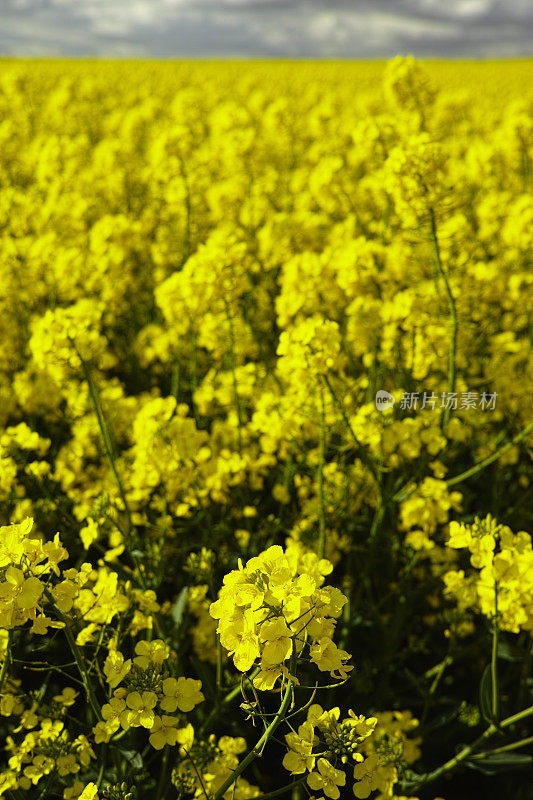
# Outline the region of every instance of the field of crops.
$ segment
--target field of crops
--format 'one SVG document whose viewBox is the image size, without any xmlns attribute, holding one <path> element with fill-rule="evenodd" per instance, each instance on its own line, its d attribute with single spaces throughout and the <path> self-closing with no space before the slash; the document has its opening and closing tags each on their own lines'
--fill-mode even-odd
<svg viewBox="0 0 533 800">
<path fill-rule="evenodd" d="M 400 57 L 386 63 L 205 63 L 0 61 L 0 796 L 15 800 L 165 800 L 332 799 L 459 800 L 533 797 L 533 549 L 533 356 L 531 344 L 533 297 L 533 62 L 431 63 Z"/>
</svg>

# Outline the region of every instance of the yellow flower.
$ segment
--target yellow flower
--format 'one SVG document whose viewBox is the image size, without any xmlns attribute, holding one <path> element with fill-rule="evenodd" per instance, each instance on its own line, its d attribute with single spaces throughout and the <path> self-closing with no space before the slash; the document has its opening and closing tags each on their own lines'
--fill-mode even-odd
<svg viewBox="0 0 533 800">
<path fill-rule="evenodd" d="M 69 774 L 78 772 L 80 770 L 80 766 L 77 762 L 73 754 L 68 754 L 64 755 L 60 755 L 56 760 L 56 768 L 60 776 L 65 776 Z"/>
<path fill-rule="evenodd" d="M 288 674 L 288 669 L 280 664 L 271 664 L 262 662 L 261 663 L 261 669 L 253 679 L 253 685 L 258 689 L 262 691 L 268 691 L 272 690 L 277 681 L 282 675 L 287 676 Z"/>
<path fill-rule="evenodd" d="M 5 578 L 6 582 L 12 586 L 11 590 L 17 606 L 23 609 L 31 609 L 37 606 L 42 596 L 44 590 L 44 586 L 38 578 L 33 577 L 25 578 L 21 569 L 11 566 L 6 569 Z"/>
<path fill-rule="evenodd" d="M 63 792 L 63 796 L 64 800 L 77 800 L 82 792 L 84 788 L 84 782 L 76 780 L 71 787 L 66 787 Z"/>
<path fill-rule="evenodd" d="M 68 613 L 73 607 L 75 598 L 78 596 L 79 592 L 78 586 L 73 582 L 69 580 L 64 580 L 52 588 L 51 592 L 58 607 L 62 613 Z"/>
<path fill-rule="evenodd" d="M 273 487 L 272 494 L 273 498 L 283 505 L 287 505 L 290 501 L 290 493 L 287 487 L 281 484 L 277 484 Z"/>
<path fill-rule="evenodd" d="M 60 572 L 58 566 L 59 562 L 68 558 L 68 551 L 63 546 L 59 539 L 59 533 L 56 533 L 53 542 L 46 542 L 42 547 L 42 551 L 48 559 L 49 568 L 59 577 Z"/>
<path fill-rule="evenodd" d="M 335 677 L 343 679 L 347 677 L 348 673 L 354 667 L 345 663 L 350 657 L 349 653 L 338 648 L 336 644 L 328 637 L 324 637 L 310 647 L 310 660 L 315 663 L 321 671 L 328 671 Z"/>
<path fill-rule="evenodd" d="M 341 770 L 335 769 L 325 758 L 319 758 L 317 764 L 318 772 L 311 772 L 307 778 L 307 783 L 313 791 L 322 790 L 326 796 L 332 798 L 332 800 L 337 800 L 340 796 L 339 786 L 344 786 L 346 782 L 346 774 Z"/>
<path fill-rule="evenodd" d="M 85 735 L 81 734 L 74 741 L 74 747 L 75 747 L 78 759 L 83 766 L 87 767 L 92 759 L 96 757 L 88 739 Z"/>
<path fill-rule="evenodd" d="M 94 736 L 94 740 L 96 744 L 105 743 L 109 742 L 114 733 L 117 731 L 120 726 L 119 722 L 114 720 L 110 722 L 104 721 L 100 721 L 93 727 L 92 731 Z"/>
<path fill-rule="evenodd" d="M 178 741 L 178 732 L 175 728 L 178 722 L 177 718 L 165 715 L 161 717 L 155 716 L 149 739 L 150 744 L 157 750 L 162 749 L 166 744 L 175 745 Z"/>
<path fill-rule="evenodd" d="M 194 741 L 194 727 L 189 723 L 184 727 L 179 729 L 177 733 L 177 741 L 180 745 L 180 755 L 185 756 L 192 746 Z"/>
<path fill-rule="evenodd" d="M 99 535 L 99 531 L 98 526 L 95 520 L 88 516 L 86 526 L 82 527 L 80 531 L 80 537 L 84 546 L 85 550 L 88 550 L 92 543 L 97 540 Z"/>
<path fill-rule="evenodd" d="M 98 800 L 98 792 L 96 784 L 90 781 L 85 787 L 80 795 L 79 794 L 78 800 Z"/>
<path fill-rule="evenodd" d="M 0 568 L 13 564 L 19 564 L 24 552 L 24 545 L 25 541 L 32 529 L 33 525 L 33 519 L 28 517 L 19 524 L 15 524 L 7 526 L 0 526 Z"/>
<path fill-rule="evenodd" d="M 53 701 L 60 703 L 64 707 L 69 707 L 73 705 L 76 698 L 79 694 L 76 690 L 70 687 L 65 687 L 60 695 L 53 696 Z"/>
<path fill-rule="evenodd" d="M 150 642 L 143 640 L 138 642 L 135 647 L 136 657 L 133 659 L 135 664 L 142 669 L 146 670 L 150 664 L 161 666 L 164 660 L 168 657 L 169 649 L 167 645 L 160 639 L 156 639 Z"/>
<path fill-rule="evenodd" d="M 127 724 L 123 727 L 128 727 L 127 712 L 125 717 L 122 716 L 126 709 L 126 702 L 122 696 L 115 696 L 109 699 L 109 703 L 103 705 L 101 711 L 104 722 L 98 723 L 99 727 L 99 736 L 110 736 L 117 731 L 123 718 Z"/>
<path fill-rule="evenodd" d="M 376 753 L 372 753 L 362 762 L 355 765 L 354 770 L 354 778 L 356 782 L 353 787 L 353 791 L 356 797 L 362 799 L 367 798 L 371 791 L 378 790 L 386 796 L 392 796 L 392 788 L 398 777 L 397 771 L 393 763 L 382 764 L 380 756 Z"/>
<path fill-rule="evenodd" d="M 164 697 L 160 702 L 160 706 L 164 711 L 173 712 L 178 708 L 183 712 L 189 712 L 199 703 L 205 699 L 203 694 L 200 690 L 202 685 L 200 680 L 181 677 L 177 679 L 170 677 L 163 680 L 163 687 Z"/>
<path fill-rule="evenodd" d="M 293 732 L 285 735 L 285 739 L 289 750 L 285 755 L 283 759 L 283 766 L 293 774 L 300 774 L 314 769 L 316 757 L 312 755 L 312 751 L 315 740 L 314 730 L 313 726 L 308 720 L 299 726 L 297 734 Z"/>
<path fill-rule="evenodd" d="M 103 670 L 111 689 L 117 686 L 131 669 L 131 658 L 125 661 L 122 653 L 115 651 L 110 651 L 104 664 Z"/>
<path fill-rule="evenodd" d="M 56 629 L 60 629 L 64 627 L 64 623 L 53 620 L 42 613 L 33 620 L 30 632 L 39 635 L 44 635 L 48 632 L 48 628 L 51 627 Z"/>
<path fill-rule="evenodd" d="M 379 770 L 380 764 L 380 760 L 379 755 L 374 753 L 369 756 L 362 762 L 354 766 L 354 778 L 357 782 L 354 784 L 353 791 L 356 797 L 362 800 L 368 797 L 371 791 L 378 788 L 378 781 L 375 774 Z"/>
<path fill-rule="evenodd" d="M 292 633 L 286 622 L 284 617 L 280 616 L 273 620 L 264 622 L 260 629 L 260 640 L 264 643 L 262 651 L 262 657 L 263 661 L 269 664 L 279 664 L 291 657 L 293 648 Z"/>
<path fill-rule="evenodd" d="M 153 710 L 157 704 L 158 698 L 156 693 L 152 691 L 143 691 L 141 695 L 139 691 L 129 692 L 126 698 L 126 705 L 130 711 L 124 711 L 122 716 L 125 716 L 130 726 L 136 727 L 141 726 L 150 729 L 153 724 L 155 715 Z"/>
</svg>

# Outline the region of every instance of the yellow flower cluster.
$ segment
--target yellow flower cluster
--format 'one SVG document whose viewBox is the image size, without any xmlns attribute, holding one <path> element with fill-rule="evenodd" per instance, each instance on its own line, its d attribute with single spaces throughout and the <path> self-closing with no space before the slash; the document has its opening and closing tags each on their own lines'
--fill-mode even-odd
<svg viewBox="0 0 533 800">
<path fill-rule="evenodd" d="M 178 717 L 172 715 L 175 711 L 188 712 L 205 699 L 201 691 L 201 681 L 183 677 L 173 678 L 165 668 L 170 649 L 161 639 L 150 641 L 138 641 L 135 647 L 136 657 L 125 660 L 122 653 L 116 650 L 110 651 L 104 664 L 103 670 L 110 688 L 114 690 L 109 702 L 100 709 L 103 720 L 94 727 L 95 743 L 108 742 L 119 729 L 127 730 L 131 727 L 142 727 L 148 730 L 150 744 L 158 751 L 167 744 L 175 745 L 186 736 L 186 729 L 176 727 L 180 721 Z"/>
<path fill-rule="evenodd" d="M 354 779 L 353 792 L 357 798 L 367 798 L 371 792 L 378 791 L 373 797 L 380 800 L 393 796 L 393 788 L 399 779 L 399 767 L 414 763 L 420 758 L 419 746 L 421 739 L 408 739 L 407 734 L 417 727 L 419 721 L 412 717 L 411 712 L 384 712 L 368 719 L 350 710 L 347 718 L 340 720 L 340 708 L 333 708 L 326 712 L 318 703 L 309 707 L 306 721 L 301 724 L 297 730 L 285 735 L 288 750 L 283 760 L 283 766 L 294 775 L 308 773 L 306 780 L 311 789 L 322 791 L 326 797 L 338 800 L 341 787 L 346 785 L 346 767 L 352 762 L 356 762 L 350 771 Z"/>
<path fill-rule="evenodd" d="M 188 259 L 182 270 L 175 272 L 157 287 L 155 298 L 168 325 L 168 336 L 174 339 L 191 331 L 202 336 L 201 341 L 205 347 L 210 340 L 202 332 L 205 325 L 216 338 L 216 328 L 228 326 L 228 319 L 237 313 L 243 295 L 250 287 L 249 283 L 246 244 L 238 239 L 233 229 L 221 229 L 214 230 L 207 242 L 199 247 L 197 252 Z"/>
<path fill-rule="evenodd" d="M 377 723 L 370 737 L 362 743 L 362 750 L 366 757 L 362 762 L 355 765 L 354 770 L 354 793 L 357 798 L 367 798 L 371 792 L 377 790 L 376 800 L 395 796 L 394 785 L 399 781 L 400 769 L 417 761 L 421 754 L 418 746 L 421 742 L 421 738 L 411 739 L 406 735 L 418 727 L 418 720 L 412 717 L 411 711 L 381 712 L 377 714 Z"/>
<path fill-rule="evenodd" d="M 456 600 L 460 611 L 472 610 L 480 613 L 495 622 L 500 629 L 518 633 L 522 630 L 533 632 L 533 551 L 531 535 L 524 531 L 514 534 L 508 526 L 498 524 L 489 514 L 485 519 L 476 518 L 472 524 L 452 522 L 449 527 L 448 547 L 455 549 L 467 549 L 472 570 L 450 570 L 444 575 L 445 593 Z"/>
<path fill-rule="evenodd" d="M 351 710 L 348 717 L 339 722 L 339 707 L 326 711 L 318 704 L 314 704 L 309 707 L 306 721 L 299 726 L 298 731 L 287 734 L 285 738 L 288 750 L 283 760 L 283 766 L 293 774 L 309 773 L 306 780 L 312 790 L 321 790 L 326 796 L 336 800 L 340 795 L 339 787 L 346 785 L 346 775 L 342 766 L 351 760 L 358 762 L 364 761 L 359 749 L 363 741 L 371 735 L 377 722 L 376 718 L 368 718 L 357 716 Z"/>
<path fill-rule="evenodd" d="M 152 625 L 149 614 L 159 610 L 153 590 L 142 591 L 131 587 L 131 583 L 121 583 L 116 572 L 103 565 L 96 569 L 88 562 L 83 562 L 79 569 L 58 567 L 59 563 L 67 559 L 69 554 L 56 533 L 53 541 L 43 542 L 42 537 L 34 538 L 30 536 L 35 521 L 27 517 L 22 523 L 0 527 L 0 624 L 5 631 L 22 625 L 31 620 L 30 633 L 44 635 L 51 628 L 64 627 L 63 615 L 68 613 L 76 617 L 78 628 L 76 643 L 83 646 L 93 642 L 95 636 L 117 616 L 129 610 L 133 613 L 128 627 L 133 634 Z M 56 619 L 47 616 L 47 612 L 55 614 Z"/>
<path fill-rule="evenodd" d="M 203 800 L 209 797 L 213 797 L 239 764 L 238 756 L 248 750 L 244 737 L 223 736 L 218 739 L 212 734 L 207 740 L 195 739 L 192 728 L 189 724 L 183 740 L 180 744 L 180 754 L 183 758 L 181 764 L 172 771 L 172 782 L 180 794 L 191 794 Z M 259 789 L 240 776 L 231 789 L 223 795 L 228 800 L 233 797 L 237 800 L 248 800 L 261 794 Z"/>
<path fill-rule="evenodd" d="M 0 796 L 13 790 L 20 790 L 27 792 L 46 776 L 56 775 L 62 781 L 87 769 L 96 756 L 87 737 L 82 734 L 71 740 L 64 722 L 58 719 L 44 718 L 39 719 L 33 712 L 33 719 L 27 715 L 21 719 L 20 728 L 31 729 L 17 745 L 11 738 L 8 744 L 8 750 L 11 754 L 8 761 L 8 769 L 0 773 Z M 68 701 L 65 705 L 71 705 Z"/>
<path fill-rule="evenodd" d="M 49 626 L 61 627 L 63 623 L 54 621 L 44 613 L 44 604 L 55 601 L 60 609 L 68 604 L 68 580 L 58 584 L 48 592 L 45 575 L 59 575 L 58 563 L 69 556 L 62 545 L 57 534 L 53 542 L 42 543 L 40 539 L 29 538 L 33 525 L 32 518 L 26 518 L 21 524 L 0 527 L 0 625 L 5 631 L 25 625 L 28 621 L 32 621 L 31 633 L 45 634 Z"/>
<path fill-rule="evenodd" d="M 115 360 L 109 352 L 105 338 L 100 331 L 104 309 L 103 303 L 96 303 L 88 298 L 82 298 L 68 308 L 48 309 L 43 316 L 35 321 L 29 346 L 36 367 L 49 373 L 59 387 L 70 373 L 83 374 L 82 363 L 95 364 L 101 368 L 108 369 L 114 366 Z"/>
<path fill-rule="evenodd" d="M 210 615 L 219 621 L 217 629 L 221 643 L 232 656 L 235 667 L 242 672 L 247 672 L 259 661 L 259 669 L 253 679 L 254 686 L 261 690 L 272 690 L 279 678 L 291 676 L 291 665 L 308 645 L 310 661 L 322 672 L 329 672 L 334 678 L 345 679 L 353 667 L 346 664 L 351 655 L 338 648 L 332 638 L 338 618 L 347 599 L 340 590 L 333 587 L 323 587 L 324 577 L 332 571 L 332 564 L 325 559 L 320 559 L 313 553 L 304 553 L 297 546 L 286 549 L 275 544 L 256 557 L 249 559 L 245 566 L 240 561 L 239 568 L 226 575 L 218 598 L 210 607 Z"/>
</svg>

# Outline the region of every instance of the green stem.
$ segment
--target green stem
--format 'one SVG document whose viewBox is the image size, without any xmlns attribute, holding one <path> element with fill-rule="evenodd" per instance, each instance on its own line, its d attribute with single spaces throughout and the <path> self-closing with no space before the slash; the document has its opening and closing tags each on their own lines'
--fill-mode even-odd
<svg viewBox="0 0 533 800">
<path fill-rule="evenodd" d="M 192 765 L 197 777 L 203 792 L 203 799 L 208 800 L 209 796 L 206 789 L 202 776 L 198 769 L 194 760 L 190 754 L 190 751 L 185 750 L 185 755 L 190 761 Z M 202 797 L 202 795 L 199 796 Z"/>
<path fill-rule="evenodd" d="M 533 705 L 520 712 L 518 712 L 510 717 L 507 718 L 500 723 L 500 728 L 505 728 L 529 716 L 533 715 Z"/>
<path fill-rule="evenodd" d="M 380 502 L 374 514 L 370 530 L 369 537 L 369 541 L 372 542 L 376 539 L 375 538 L 383 520 L 385 512 L 385 504 L 382 502 Z"/>
<path fill-rule="evenodd" d="M 161 769 L 157 789 L 156 800 L 161 800 L 165 797 L 166 793 L 166 789 L 165 785 L 168 767 L 169 753 L 169 749 L 166 745 L 162 758 Z"/>
<path fill-rule="evenodd" d="M 106 766 L 107 758 L 107 754 L 108 746 L 105 742 L 102 747 L 100 762 L 100 767 L 96 782 L 97 787 L 100 787 L 104 776 Z"/>
<path fill-rule="evenodd" d="M 499 704 L 497 656 L 498 646 L 498 584 L 495 580 L 494 596 L 495 612 L 492 636 L 491 676 L 492 708 L 492 718 L 497 723 L 499 716 Z"/>
<path fill-rule="evenodd" d="M 473 758 L 479 759 L 496 754 L 511 751 L 519 748 L 533 743 L 533 736 L 532 736 L 514 742 L 504 746 L 487 751 L 482 752 L 476 754 Z"/>
<path fill-rule="evenodd" d="M 318 489 L 319 523 L 318 550 L 318 554 L 319 558 L 324 558 L 325 553 L 326 535 L 326 530 L 324 500 L 324 476 L 325 454 L 325 410 L 323 389 L 320 387 L 321 410 L 320 419 L 319 459 L 317 478 Z"/>
<path fill-rule="evenodd" d="M 12 633 L 11 630 L 8 630 L 8 639 L 6 645 L 6 650 L 5 655 L 0 673 L 0 695 L 1 695 L 4 683 L 7 676 L 8 671 L 11 659 L 11 637 Z"/>
<path fill-rule="evenodd" d="M 323 379 L 330 393 L 334 403 L 339 411 L 354 443 L 358 450 L 358 454 L 361 460 L 370 471 L 378 483 L 380 483 L 380 477 L 375 464 L 365 451 L 364 447 L 357 437 L 350 422 L 343 406 L 337 396 L 327 375 L 322 375 Z"/>
<path fill-rule="evenodd" d="M 256 796 L 253 800 L 269 800 L 287 792 L 291 791 L 305 783 L 307 776 L 304 775 L 300 778 L 280 788 L 267 793 Z"/>
<path fill-rule="evenodd" d="M 241 685 L 240 683 L 230 691 L 219 704 L 214 707 L 201 727 L 200 732 L 201 734 L 209 728 L 211 724 L 219 715 L 223 708 L 231 703 L 234 698 L 240 694 L 241 690 Z M 250 681 L 259 673 L 260 669 L 259 667 L 254 670 L 250 676 Z"/>
<path fill-rule="evenodd" d="M 190 332 L 190 351 L 189 365 L 190 379 L 191 403 L 193 416 L 197 427 L 198 427 L 199 421 L 198 413 L 194 397 L 198 386 L 198 364 L 197 341 L 197 335 L 191 327 Z"/>
<path fill-rule="evenodd" d="M 445 481 L 448 487 L 456 485 L 466 479 L 476 474 L 489 465 L 498 459 L 514 446 L 527 437 L 527 436 L 533 429 L 533 420 L 518 434 L 512 440 L 501 447 L 492 454 L 476 464 L 472 467 L 459 475 Z"/>
<path fill-rule="evenodd" d="M 431 685 L 425 696 L 423 711 L 420 720 L 420 725 L 424 724 L 429 713 L 431 700 L 432 696 L 434 695 L 442 677 L 446 669 L 454 660 L 449 656 L 446 656 L 438 665 L 425 673 L 425 677 L 434 677 Z"/>
<path fill-rule="evenodd" d="M 106 455 L 115 479 L 128 521 L 129 532 L 133 531 L 134 527 L 132 521 L 131 514 L 123 484 L 116 467 L 115 458 L 108 427 L 104 412 L 99 401 L 98 394 L 87 365 L 77 350 L 81 363 L 82 363 L 86 379 L 88 384 L 90 395 L 95 411 Z M 131 552 L 129 553 L 137 571 L 139 582 L 142 588 L 146 588 L 146 586 L 140 564 L 136 556 Z"/>
<path fill-rule="evenodd" d="M 230 351 L 233 391 L 235 404 L 236 408 L 238 424 L 238 446 L 239 454 L 242 455 L 242 431 L 243 425 L 240 401 L 238 391 L 238 385 L 236 373 L 236 360 L 235 341 L 233 321 L 230 311 L 229 305 L 226 301 L 226 313 L 228 322 L 230 343 Z"/>
<path fill-rule="evenodd" d="M 497 731 L 496 726 L 491 724 L 481 736 L 470 745 L 464 748 L 457 755 L 435 770 L 421 777 L 419 781 L 414 781 L 413 784 L 408 784 L 408 788 L 422 788 L 433 782 L 445 774 L 454 769 L 464 761 L 485 741 Z"/>
<path fill-rule="evenodd" d="M 403 782 L 402 787 L 403 790 L 419 789 L 426 786 L 457 767 L 471 755 L 490 737 L 499 730 L 503 729 L 533 714 L 533 705 L 503 720 L 498 726 L 495 724 L 490 724 L 483 734 L 475 740 L 472 744 L 465 747 L 457 755 L 435 770 L 431 772 L 421 776 L 416 780 Z"/>
<path fill-rule="evenodd" d="M 86 692 L 87 699 L 88 699 L 97 719 L 102 720 L 100 705 L 97 699 L 87 670 L 82 652 L 76 643 L 69 626 L 67 619 L 55 603 L 53 596 L 48 589 L 45 589 L 45 595 L 53 607 L 54 612 L 58 618 L 63 624 L 66 638 L 74 658 Z"/>
<path fill-rule="evenodd" d="M 444 283 L 448 300 L 449 311 L 452 324 L 452 331 L 448 359 L 448 392 L 451 393 L 455 392 L 456 371 L 457 330 L 458 328 L 457 315 L 455 301 L 447 277 L 443 268 L 434 210 L 430 205 L 429 209 L 430 227 L 434 253 L 435 264 L 438 272 Z M 444 409 L 441 423 L 443 431 L 446 429 L 451 413 L 451 403 L 446 405 Z"/>
<path fill-rule="evenodd" d="M 99 400 L 98 395 L 87 364 L 79 352 L 76 347 L 77 353 L 82 365 L 89 390 L 90 397 L 95 411 L 106 455 L 115 479 L 128 521 L 130 530 L 133 528 L 130 511 L 124 488 L 116 467 L 112 444 L 105 416 Z"/>
<path fill-rule="evenodd" d="M 219 788 L 211 800 L 220 800 L 229 788 L 252 762 L 261 754 L 264 747 L 283 720 L 287 711 L 292 696 L 293 688 L 293 682 L 289 678 L 280 707 L 276 715 L 256 744 L 239 764 L 233 772 Z"/>
<path fill-rule="evenodd" d="M 497 460 L 517 444 L 524 440 L 533 429 L 533 420 L 523 430 L 504 445 L 497 449 L 494 453 L 478 462 L 470 468 L 456 476 L 445 481 L 448 488 L 461 483 L 465 480 L 477 474 L 492 463 Z M 402 502 L 410 497 L 420 487 L 416 485 L 406 492 L 407 486 L 412 482 L 410 481 L 403 486 L 393 495 L 392 500 L 395 502 Z"/>
</svg>

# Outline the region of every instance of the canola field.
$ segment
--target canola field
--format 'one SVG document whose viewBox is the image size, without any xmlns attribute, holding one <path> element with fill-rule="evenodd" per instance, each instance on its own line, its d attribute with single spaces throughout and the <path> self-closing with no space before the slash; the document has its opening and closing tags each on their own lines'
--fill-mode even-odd
<svg viewBox="0 0 533 800">
<path fill-rule="evenodd" d="M 533 356 L 531 346 L 533 295 L 533 62 L 422 63 L 401 56 L 388 63 L 197 63 L 0 61 L 0 796 L 15 800 L 247 800 L 288 799 L 455 800 L 533 797 L 533 547 Z"/>
</svg>

